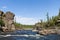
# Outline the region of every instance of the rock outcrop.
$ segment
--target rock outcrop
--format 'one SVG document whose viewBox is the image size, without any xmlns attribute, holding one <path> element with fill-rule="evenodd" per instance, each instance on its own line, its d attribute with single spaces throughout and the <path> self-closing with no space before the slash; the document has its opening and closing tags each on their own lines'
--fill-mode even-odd
<svg viewBox="0 0 60 40">
<path fill-rule="evenodd" d="M 38 32 L 38 33 L 43 35 L 54 34 L 58 34 L 58 30 L 54 29 L 45 29 Z"/>
<path fill-rule="evenodd" d="M 9 11 L 5 13 L 1 11 L 0 12 L 0 19 L 1 17 L 0 21 L 1 20 L 4 22 L 4 26 L 0 27 L 4 30 L 2 31 L 11 31 L 15 30 L 14 20 L 14 16 L 16 16 L 11 12 Z"/>
<path fill-rule="evenodd" d="M 39 22 L 35 24 L 35 28 L 33 29 L 38 30 L 42 30 L 43 28 L 43 27 L 42 23 L 39 23 Z"/>
</svg>

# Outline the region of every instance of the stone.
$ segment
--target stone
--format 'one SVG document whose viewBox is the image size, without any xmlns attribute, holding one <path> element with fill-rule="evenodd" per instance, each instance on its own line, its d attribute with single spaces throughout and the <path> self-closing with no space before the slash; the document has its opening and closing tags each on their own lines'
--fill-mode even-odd
<svg viewBox="0 0 60 40">
<path fill-rule="evenodd" d="M 57 29 L 46 29 L 39 31 L 39 34 L 45 35 L 52 34 L 58 34 L 56 30 Z"/>
<path fill-rule="evenodd" d="M 42 30 L 43 26 L 42 23 L 39 22 L 35 24 L 35 29 L 38 30 Z"/>
<path fill-rule="evenodd" d="M 3 11 L 0 11 L 0 16 L 4 15 L 3 14 Z"/>
<path fill-rule="evenodd" d="M 0 10 L 0 14 L 2 18 L 2 20 L 4 23 L 5 24 L 2 28 L 4 31 L 9 30 L 7 31 L 11 31 L 15 30 L 14 20 L 14 16 L 16 16 L 11 12 L 9 11 L 5 13 L 1 11 Z"/>
</svg>

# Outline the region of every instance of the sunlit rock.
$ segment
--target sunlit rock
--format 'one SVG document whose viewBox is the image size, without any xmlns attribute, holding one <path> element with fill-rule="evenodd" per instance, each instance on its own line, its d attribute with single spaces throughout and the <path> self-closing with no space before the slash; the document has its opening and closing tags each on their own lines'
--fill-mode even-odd
<svg viewBox="0 0 60 40">
<path fill-rule="evenodd" d="M 0 21 L 1 19 L 4 23 L 4 26 L 0 27 L 4 30 L 2 31 L 7 31 L 5 30 L 10 31 L 16 30 L 15 29 L 14 21 L 14 17 L 15 15 L 11 12 L 9 11 L 5 13 L 1 11 L 0 12 Z"/>
</svg>

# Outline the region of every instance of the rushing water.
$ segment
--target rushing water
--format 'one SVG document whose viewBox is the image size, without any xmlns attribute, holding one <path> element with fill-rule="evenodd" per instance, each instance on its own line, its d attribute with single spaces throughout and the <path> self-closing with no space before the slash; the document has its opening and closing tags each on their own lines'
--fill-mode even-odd
<svg viewBox="0 0 60 40">
<path fill-rule="evenodd" d="M 17 31 L 16 31 L 12 33 L 11 34 L 4 37 L 0 38 L 0 40 L 60 40 L 60 35 L 55 34 L 45 35 L 46 36 L 41 35 L 37 35 L 37 32 L 33 32 L 32 30 L 19 30 Z"/>
</svg>

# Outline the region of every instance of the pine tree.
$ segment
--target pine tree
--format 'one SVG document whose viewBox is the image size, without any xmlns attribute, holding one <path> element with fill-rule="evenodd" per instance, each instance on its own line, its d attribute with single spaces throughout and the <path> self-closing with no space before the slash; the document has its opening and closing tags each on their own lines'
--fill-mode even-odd
<svg viewBox="0 0 60 40">
<path fill-rule="evenodd" d="M 47 11 L 47 21 L 49 25 L 49 15 Z"/>
<path fill-rule="evenodd" d="M 60 16 L 60 8 L 59 10 L 59 18 Z"/>
</svg>

